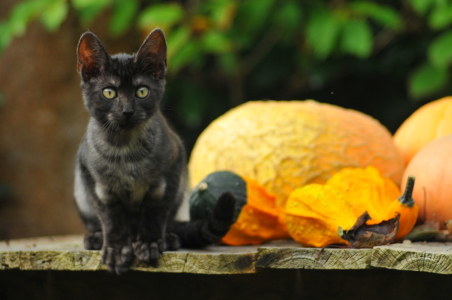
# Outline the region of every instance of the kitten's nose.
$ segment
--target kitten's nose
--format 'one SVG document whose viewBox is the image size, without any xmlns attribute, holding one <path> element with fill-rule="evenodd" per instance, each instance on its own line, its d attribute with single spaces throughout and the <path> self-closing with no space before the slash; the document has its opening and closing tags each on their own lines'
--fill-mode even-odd
<svg viewBox="0 0 452 300">
<path fill-rule="evenodd" d="M 122 112 L 124 116 L 124 117 L 129 118 L 134 114 L 134 111 L 130 109 L 131 110 L 123 110 L 123 112 Z"/>
</svg>

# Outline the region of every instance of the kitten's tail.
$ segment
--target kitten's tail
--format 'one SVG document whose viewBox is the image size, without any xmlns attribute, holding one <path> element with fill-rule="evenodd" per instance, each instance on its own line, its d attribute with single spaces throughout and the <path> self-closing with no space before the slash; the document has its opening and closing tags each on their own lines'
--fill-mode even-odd
<svg viewBox="0 0 452 300">
<path fill-rule="evenodd" d="M 230 227 L 233 222 L 235 205 L 236 200 L 234 196 L 231 192 L 224 192 L 219 198 L 209 219 L 205 220 L 199 220 L 184 222 L 174 221 L 169 224 L 168 231 L 177 235 L 180 239 L 181 247 L 188 248 L 200 248 L 210 244 L 219 242 L 223 236 L 227 233 Z"/>
</svg>

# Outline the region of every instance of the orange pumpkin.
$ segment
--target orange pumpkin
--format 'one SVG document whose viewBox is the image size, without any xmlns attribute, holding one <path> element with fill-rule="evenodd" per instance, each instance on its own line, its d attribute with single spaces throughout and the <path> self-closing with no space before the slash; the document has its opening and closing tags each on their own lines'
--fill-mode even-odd
<svg viewBox="0 0 452 300">
<path fill-rule="evenodd" d="M 421 107 L 408 118 L 403 123 L 393 136 L 394 143 L 404 158 L 406 165 L 413 158 L 415 154 L 431 141 L 452 133 L 452 95 L 429 103 Z"/>
<path fill-rule="evenodd" d="M 331 177 L 327 182 L 326 185 L 333 187 L 345 195 L 356 214 L 358 216 L 367 211 L 372 219 L 366 222 L 369 224 L 377 224 L 383 221 L 393 218 L 396 213 L 400 213 L 399 225 L 399 229 L 395 239 L 398 240 L 402 239 L 411 231 L 415 224 L 418 214 L 418 207 L 412 198 L 412 194 L 414 183 L 414 178 L 409 178 L 410 184 L 402 196 L 400 191 L 396 184 L 391 180 L 381 175 L 376 168 L 369 166 L 364 169 L 358 168 L 345 168 Z"/>
<path fill-rule="evenodd" d="M 397 216 L 398 220 L 397 231 L 391 232 L 391 239 L 401 239 L 407 235 L 414 226 L 418 213 L 418 209 L 411 196 L 414 184 L 414 178 L 410 177 L 406 192 L 401 196 L 398 188 L 391 180 L 380 175 L 377 169 L 369 166 L 365 169 L 357 168 L 346 168 L 337 173 L 327 181 L 325 185 L 315 184 L 309 184 L 292 192 L 286 204 L 285 218 L 290 235 L 298 242 L 305 246 L 323 247 L 333 243 L 348 244 L 341 233 L 350 230 L 365 213 L 371 216 L 363 221 L 369 228 L 382 226 L 386 228 L 383 224 Z"/>
<path fill-rule="evenodd" d="M 310 183 L 325 183 L 327 179 L 344 167 L 364 167 L 371 165 L 375 167 L 384 175 L 399 185 L 405 164 L 402 157 L 393 144 L 392 137 L 388 130 L 376 120 L 360 112 L 328 104 L 308 100 L 306 101 L 258 101 L 248 102 L 231 110 L 210 124 L 199 137 L 191 154 L 189 165 L 192 188 L 212 171 L 229 170 L 256 180 L 268 191 L 276 196 L 277 205 L 283 207 L 292 190 Z"/>
<path fill-rule="evenodd" d="M 404 173 L 405 180 L 409 176 L 416 176 L 416 183 L 413 193 L 413 197 L 419 206 L 419 214 L 418 221 L 422 223 L 426 221 L 439 221 L 442 226 L 444 221 L 452 219 L 452 147 L 452 134 L 430 142 L 415 155 L 408 165 Z M 405 184 L 401 186 L 404 188 Z"/>
</svg>

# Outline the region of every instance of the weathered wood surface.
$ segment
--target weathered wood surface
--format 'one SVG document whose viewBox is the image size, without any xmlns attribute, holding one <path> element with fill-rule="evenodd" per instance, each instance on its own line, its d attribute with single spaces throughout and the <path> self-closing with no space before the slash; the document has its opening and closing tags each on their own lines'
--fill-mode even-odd
<svg viewBox="0 0 452 300">
<path fill-rule="evenodd" d="M 409 271 L 416 271 L 443 274 L 452 274 L 452 243 L 403 243 L 401 244 L 395 244 L 388 246 L 382 246 L 374 247 L 371 259 L 371 266 L 375 267 Z"/>
<path fill-rule="evenodd" d="M 323 250 L 316 248 L 305 248 L 292 241 L 280 241 L 257 246 L 244 246 L 240 247 L 224 246 L 211 246 L 201 250 L 194 250 L 182 249 L 178 251 L 167 251 L 161 257 L 158 267 L 153 267 L 137 261 L 132 265 L 132 270 L 148 272 L 204 274 L 244 274 L 255 273 L 260 269 L 301 269 L 324 270 L 359 270 L 373 268 L 381 268 L 410 271 L 428 272 L 442 274 L 452 274 L 452 243 L 407 243 L 376 247 L 372 249 L 345 249 L 327 248 Z M 23 270 L 56 270 L 87 271 L 106 270 L 105 266 L 100 263 L 100 252 L 84 250 L 81 235 L 71 235 L 6 241 L 0 242 L 0 270 L 14 269 Z"/>
<path fill-rule="evenodd" d="M 366 269 L 370 267 L 371 249 L 342 249 L 326 248 L 322 250 L 316 248 L 290 247 L 269 247 L 265 246 L 258 249 L 258 253 L 257 268 L 263 268 L 286 269 L 322 269 L 351 270 Z"/>
<path fill-rule="evenodd" d="M 92 251 L 84 250 L 82 243 L 83 239 L 81 235 L 49 237 L 7 241 L 0 242 L 0 269 L 41 270 L 62 270 L 87 271 L 106 270 L 105 266 L 101 264 L 99 251 Z M 153 272 L 210 274 L 236 274 L 253 273 L 255 269 L 255 257 L 257 253 L 257 247 L 240 247 L 213 246 L 200 250 L 190 250 L 182 249 L 178 251 L 167 251 L 161 256 L 158 267 L 154 267 L 135 261 L 131 269 L 140 271 Z"/>
</svg>

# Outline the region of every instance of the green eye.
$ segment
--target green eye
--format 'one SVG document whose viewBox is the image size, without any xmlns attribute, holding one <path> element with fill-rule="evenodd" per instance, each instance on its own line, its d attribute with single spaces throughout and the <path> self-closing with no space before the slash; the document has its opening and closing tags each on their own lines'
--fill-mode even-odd
<svg viewBox="0 0 452 300">
<path fill-rule="evenodd" d="M 149 89 L 146 87 L 141 87 L 139 88 L 138 88 L 136 92 L 136 96 L 139 98 L 145 98 L 149 93 Z"/>
<path fill-rule="evenodd" d="M 116 91 L 110 88 L 106 88 L 104 89 L 103 90 L 103 94 L 105 98 L 110 99 L 114 98 L 116 95 Z"/>
</svg>

